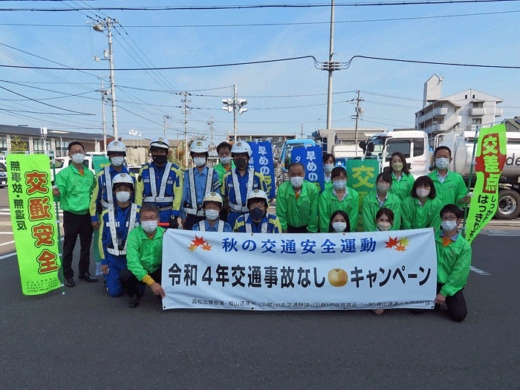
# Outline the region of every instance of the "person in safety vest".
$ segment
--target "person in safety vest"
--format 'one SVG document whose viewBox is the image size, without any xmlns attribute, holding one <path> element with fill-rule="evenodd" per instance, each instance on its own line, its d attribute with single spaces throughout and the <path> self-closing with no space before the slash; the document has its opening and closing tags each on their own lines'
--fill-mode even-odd
<svg viewBox="0 0 520 390">
<path fill-rule="evenodd" d="M 117 297 L 123 295 L 124 290 L 120 283 L 119 274 L 127 265 L 126 255 L 128 234 L 139 224 L 139 206 L 131 201 L 133 197 L 134 187 L 134 179 L 127 173 L 122 173 L 115 176 L 112 181 L 113 194 L 116 199 L 116 203 L 104 211 L 101 217 L 103 222 L 100 229 L 102 261 L 102 271 L 105 277 L 107 290 L 110 296 Z"/>
<path fill-rule="evenodd" d="M 130 298 L 129 307 L 134 308 L 138 306 L 147 286 L 145 285 L 149 285 L 154 295 L 164 298 L 165 294 L 164 290 L 161 285 L 163 236 L 165 229 L 158 226 L 159 220 L 159 209 L 154 205 L 145 204 L 141 207 L 140 214 L 140 225 L 135 228 L 128 234 L 127 243 L 127 267 L 120 272 L 120 280 L 122 285 L 127 291 Z"/>
<path fill-rule="evenodd" d="M 111 164 L 105 167 L 97 174 L 96 183 L 91 199 L 90 206 L 90 215 L 93 228 L 97 230 L 100 226 L 100 221 L 98 215 L 101 215 L 103 211 L 115 205 L 115 196 L 112 189 L 113 187 L 112 183 L 115 176 L 121 173 L 129 174 L 135 183 L 135 177 L 134 173 L 130 172 L 124 164 L 124 160 L 126 156 L 126 146 L 120 140 L 114 140 L 107 145 L 107 155 L 111 162 Z"/>
<path fill-rule="evenodd" d="M 226 173 L 223 179 L 223 183 L 221 189 L 221 193 L 224 197 L 225 201 L 224 207 L 229 211 L 227 222 L 232 226 L 234 226 L 236 219 L 241 215 L 249 211 L 246 204 L 247 195 L 253 190 L 258 189 L 267 192 L 267 186 L 262 175 L 255 171 L 253 167 L 249 167 L 249 163 L 252 153 L 251 149 L 248 143 L 244 141 L 238 141 L 233 146 L 231 152 L 236 168 Z"/>
<path fill-rule="evenodd" d="M 229 224 L 219 218 L 220 213 L 223 206 L 223 202 L 222 198 L 217 192 L 212 192 L 204 197 L 203 202 L 203 209 L 206 219 L 194 224 L 192 230 L 197 231 L 227 232 L 232 232 L 232 229 Z"/>
<path fill-rule="evenodd" d="M 209 193 L 218 191 L 220 186 L 219 177 L 218 172 L 214 169 L 206 166 L 207 160 L 209 156 L 209 144 L 204 140 L 199 139 L 192 142 L 190 146 L 190 154 L 196 167 L 187 170 L 184 174 L 183 195 L 182 202 L 181 215 L 183 228 L 187 230 L 192 230 L 194 224 L 205 219 L 204 212 L 202 208 L 203 200 Z"/>
<path fill-rule="evenodd" d="M 143 205 L 153 205 L 159 208 L 161 223 L 169 223 L 169 227 L 176 228 L 179 226 L 178 219 L 180 216 L 180 209 L 182 197 L 182 174 L 180 168 L 168 161 L 169 142 L 164 138 L 156 137 L 150 142 L 150 151 L 153 162 L 144 164 L 141 168 L 137 183 L 136 196 L 136 200 L 141 201 Z"/>
<path fill-rule="evenodd" d="M 302 163 L 292 163 L 288 168 L 290 181 L 285 182 L 280 185 L 277 192 L 276 213 L 284 232 L 293 233 L 304 233 L 311 232 L 316 233 L 318 230 L 318 216 L 319 192 L 318 188 L 314 184 L 304 180 L 305 174 L 305 169 Z"/>
<path fill-rule="evenodd" d="M 249 213 L 239 216 L 236 221 L 234 227 L 234 232 L 247 233 L 281 233 L 282 229 L 278 217 L 267 212 L 268 206 L 268 197 L 265 191 L 261 190 L 252 190 L 247 197 L 247 205 Z"/>
</svg>

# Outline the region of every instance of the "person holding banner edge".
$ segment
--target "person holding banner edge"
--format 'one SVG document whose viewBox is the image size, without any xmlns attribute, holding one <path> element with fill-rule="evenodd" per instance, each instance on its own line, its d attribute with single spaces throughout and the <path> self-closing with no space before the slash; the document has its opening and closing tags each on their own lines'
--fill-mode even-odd
<svg viewBox="0 0 520 390">
<path fill-rule="evenodd" d="M 390 192 L 390 189 L 392 185 L 392 177 L 390 173 L 386 172 L 381 172 L 376 179 L 376 192 L 370 193 L 364 197 L 362 205 L 362 211 L 363 227 L 364 231 L 375 231 L 376 229 L 375 221 L 378 210 L 384 207 L 392 210 L 394 217 L 393 225 L 390 230 L 400 230 L 401 226 L 401 202 L 398 197 Z"/>
<path fill-rule="evenodd" d="M 305 168 L 303 164 L 299 163 L 292 163 L 288 168 L 290 181 L 285 182 L 280 185 L 277 193 L 276 214 L 280 221 L 283 232 L 294 233 L 305 233 L 310 232 L 315 234 L 318 230 L 318 213 L 319 191 L 316 185 L 304 180 L 305 174 Z"/>
<path fill-rule="evenodd" d="M 85 150 L 80 142 L 75 141 L 68 144 L 68 154 L 72 161 L 71 165 L 59 172 L 56 176 L 56 188 L 53 188 L 53 195 L 56 201 L 60 201 L 60 206 L 63 211 L 63 218 L 64 238 L 62 263 L 65 287 L 74 287 L 75 283 L 73 277 L 74 273 L 72 269 L 73 251 L 79 234 L 81 248 L 79 266 L 79 278 L 91 283 L 99 281 L 89 274 L 90 263 L 90 246 L 92 241 L 93 229 L 90 218 L 89 210 L 91 195 L 95 185 L 95 179 L 93 173 L 83 165 Z"/>
</svg>

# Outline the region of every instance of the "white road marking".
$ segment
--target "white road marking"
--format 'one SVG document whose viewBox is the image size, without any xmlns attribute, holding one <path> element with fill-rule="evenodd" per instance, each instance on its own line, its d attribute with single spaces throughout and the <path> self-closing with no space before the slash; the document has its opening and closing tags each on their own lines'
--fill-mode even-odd
<svg viewBox="0 0 520 390">
<path fill-rule="evenodd" d="M 16 241 L 11 241 L 7 242 L 0 244 L 0 246 L 3 246 L 11 244 L 15 242 Z"/>
<path fill-rule="evenodd" d="M 471 266 L 470 265 L 470 270 L 479 274 L 482 275 L 486 276 L 491 275 L 491 274 L 484 271 L 475 267 Z"/>
<path fill-rule="evenodd" d="M 16 255 L 16 252 L 12 252 L 14 253 L 10 253 L 5 255 L 0 256 L 0 260 L 6 258 L 11 257 Z"/>
<path fill-rule="evenodd" d="M 12 235 L 14 233 L 12 232 L 0 232 L 0 235 L 4 234 L 7 235 L 8 234 Z"/>
</svg>

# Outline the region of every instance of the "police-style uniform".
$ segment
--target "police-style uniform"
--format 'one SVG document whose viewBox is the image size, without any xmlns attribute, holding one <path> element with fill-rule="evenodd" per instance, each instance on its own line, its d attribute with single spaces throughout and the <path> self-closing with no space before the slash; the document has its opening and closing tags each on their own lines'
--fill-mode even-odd
<svg viewBox="0 0 520 390">
<path fill-rule="evenodd" d="M 209 225 L 209 223 L 207 219 L 206 219 L 202 221 L 197 222 L 199 223 L 194 224 L 192 230 L 197 231 L 206 232 L 231 232 L 233 231 L 230 225 L 222 220 L 218 220 L 216 224 L 213 227 Z"/>
<path fill-rule="evenodd" d="M 258 224 L 255 223 L 249 213 L 238 216 L 234 226 L 234 232 L 245 233 L 282 233 L 280 222 L 277 216 L 266 212 L 266 214 Z"/>
</svg>

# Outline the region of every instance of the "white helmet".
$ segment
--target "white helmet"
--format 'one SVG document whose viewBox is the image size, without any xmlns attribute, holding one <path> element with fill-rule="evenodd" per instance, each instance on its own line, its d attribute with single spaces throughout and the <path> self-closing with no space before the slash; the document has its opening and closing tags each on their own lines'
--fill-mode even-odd
<svg viewBox="0 0 520 390">
<path fill-rule="evenodd" d="M 269 204 L 267 193 L 262 190 L 257 189 L 250 191 L 247 196 L 247 204 L 249 208 L 249 204 L 250 200 L 255 199 L 261 199 L 265 200 L 267 207 Z"/>
<path fill-rule="evenodd" d="M 116 175 L 112 181 L 112 189 L 115 189 L 116 185 L 121 184 L 125 184 L 130 185 L 133 190 L 134 186 L 134 182 L 133 179 L 129 174 L 125 173 L 121 173 L 121 174 Z"/>
<path fill-rule="evenodd" d="M 199 139 L 193 141 L 190 146 L 190 153 L 209 153 L 209 146 L 208 142 L 204 140 Z"/>
<path fill-rule="evenodd" d="M 218 204 L 220 208 L 222 208 L 223 202 L 221 195 L 217 193 L 213 192 L 212 192 L 203 198 L 203 207 L 204 207 L 206 203 L 211 202 L 216 203 Z"/>
<path fill-rule="evenodd" d="M 243 141 L 238 141 L 233 145 L 231 150 L 231 154 L 240 153 L 247 153 L 250 158 L 252 154 L 252 152 L 250 145 L 247 142 Z"/>
<path fill-rule="evenodd" d="M 152 148 L 162 148 L 168 150 L 170 146 L 167 139 L 166 139 L 162 137 L 156 137 L 151 141 L 150 146 L 150 150 L 152 150 Z"/>
<path fill-rule="evenodd" d="M 112 152 L 121 152 L 125 154 L 126 157 L 126 147 L 123 142 L 122 142 L 118 140 L 114 140 L 110 142 L 107 147 L 107 154 L 109 154 Z"/>
</svg>

